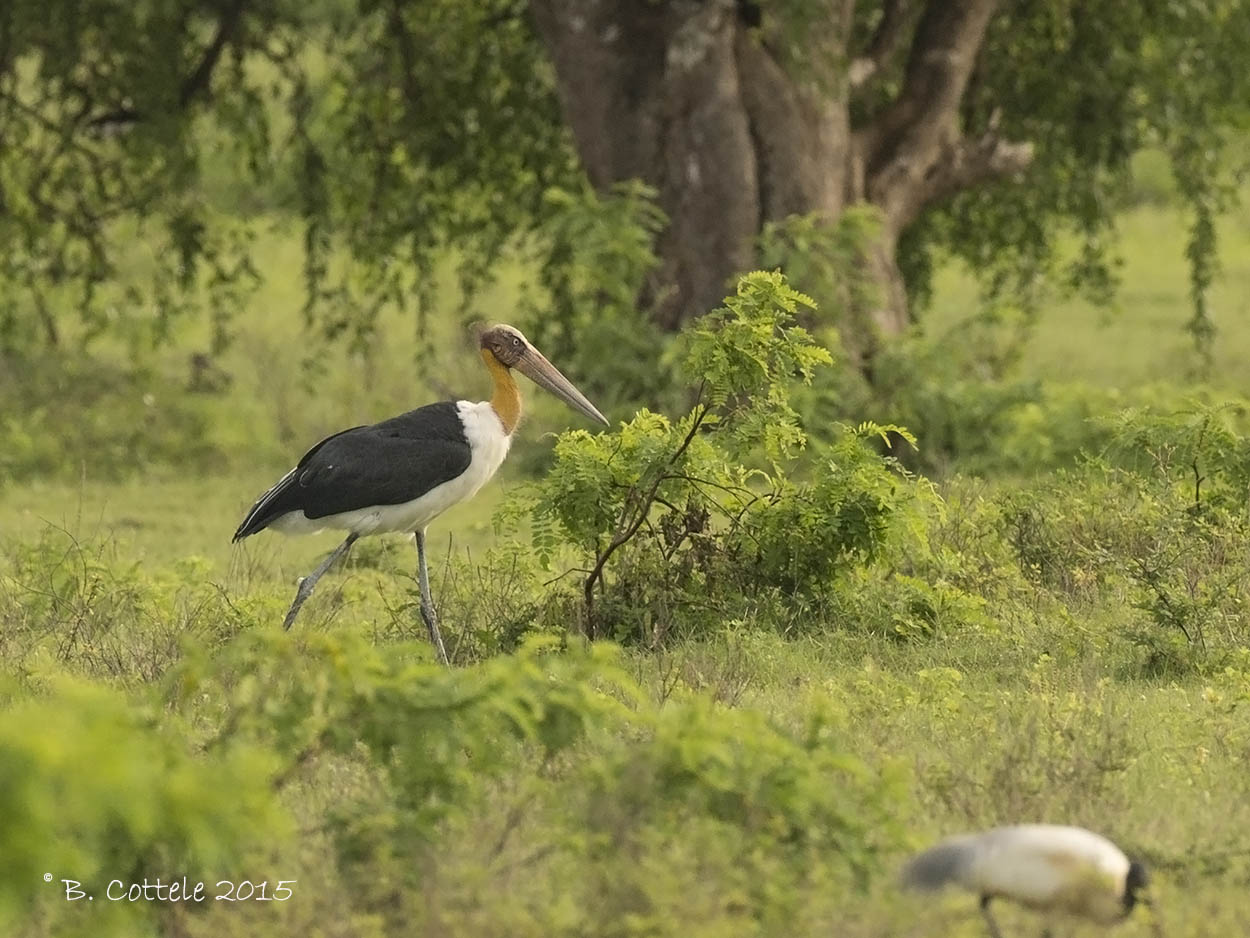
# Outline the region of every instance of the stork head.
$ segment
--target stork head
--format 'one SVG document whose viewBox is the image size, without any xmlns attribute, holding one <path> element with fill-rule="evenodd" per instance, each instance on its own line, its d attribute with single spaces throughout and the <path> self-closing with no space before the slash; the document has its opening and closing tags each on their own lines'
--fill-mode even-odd
<svg viewBox="0 0 1250 938">
<path fill-rule="evenodd" d="M 501 324 L 484 329 L 480 334 L 480 347 L 504 367 L 517 370 L 539 385 L 564 401 L 580 413 L 607 426 L 609 422 L 569 380 L 534 347 L 519 330 L 509 325 Z"/>
<path fill-rule="evenodd" d="M 1149 885 L 1149 876 L 1143 864 L 1137 861 L 1131 861 L 1126 877 L 1123 900 L 1125 916 L 1129 913 L 1138 902 L 1149 903 L 1147 898 L 1139 894 Z"/>
</svg>

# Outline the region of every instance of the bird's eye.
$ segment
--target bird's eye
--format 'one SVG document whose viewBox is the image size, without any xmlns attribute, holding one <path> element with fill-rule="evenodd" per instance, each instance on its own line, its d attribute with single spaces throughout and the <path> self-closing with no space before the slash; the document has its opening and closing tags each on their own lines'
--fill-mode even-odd
<svg viewBox="0 0 1250 938">
<path fill-rule="evenodd" d="M 512 339 L 512 343 L 515 348 L 520 348 L 522 344 L 520 337 L 513 336 Z"/>
</svg>

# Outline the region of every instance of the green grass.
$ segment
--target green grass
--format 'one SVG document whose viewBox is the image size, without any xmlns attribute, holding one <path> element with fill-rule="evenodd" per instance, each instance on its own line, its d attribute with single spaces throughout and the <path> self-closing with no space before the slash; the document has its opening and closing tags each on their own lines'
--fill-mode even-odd
<svg viewBox="0 0 1250 938">
<path fill-rule="evenodd" d="M 189 935 L 663 936 L 816 935 L 862 938 L 982 935 L 973 899 L 954 895 L 930 907 L 894 891 L 891 872 L 909 851 L 947 833 L 1025 819 L 1085 824 L 1119 839 L 1156 868 L 1159 909 L 1170 938 L 1243 935 L 1249 923 L 1250 827 L 1249 661 L 1233 649 L 1213 668 L 1145 679 L 1128 628 L 1143 616 L 1121 584 L 1095 602 L 1054 603 L 1043 588 L 1023 587 L 980 619 L 925 641 L 906 642 L 865 632 L 855 622 L 819 623 L 786 640 L 742 623 L 718 637 L 622 658 L 642 693 L 628 704 L 643 723 L 605 722 L 565 748 L 440 736 L 426 724 L 434 756 L 462 766 L 463 805 L 420 829 L 425 841 L 395 836 L 397 780 L 351 746 L 302 761 L 279 798 L 296 831 L 265 846 L 247 875 L 301 880 L 299 899 L 281 907 L 224 907 L 160 913 L 127 934 Z M 380 707 L 435 682 L 432 675 L 375 689 L 379 663 L 353 670 L 347 651 L 320 672 L 311 667 L 319 638 L 364 637 L 389 662 L 428 659 L 411 601 L 414 551 L 402 537 L 359 544 L 354 562 L 327 577 L 288 644 L 256 647 L 294 675 L 264 686 L 210 675 L 174 682 L 171 667 L 195 668 L 252 638 L 272 639 L 295 584 L 338 540 L 334 533 L 292 540 L 268 533 L 232 547 L 229 537 L 251 501 L 321 435 L 455 393 L 484 394 L 485 378 L 460 329 L 467 315 L 445 271 L 425 356 L 409 322 L 389 311 L 366 354 L 313 346 L 322 370 L 306 371 L 295 236 L 279 230 L 261 241 L 261 267 L 271 275 L 237 319 L 237 341 L 214 363 L 230 380 L 218 395 L 187 393 L 187 355 L 208 343 L 204 324 L 188 324 L 157 354 L 143 386 L 155 409 L 190 403 L 220 460 L 183 472 L 160 468 L 123 478 L 85 458 L 76 471 L 0 487 L 0 617 L 4 700 L 57 701 L 73 679 L 119 685 L 155 714 L 144 725 L 183 735 L 196 758 L 209 759 L 230 698 L 291 710 L 284 732 L 321 715 L 350 735 Z M 858 804 L 882 772 L 901 789 L 874 875 L 863 892 L 764 826 L 722 824 L 680 806 L 635 751 L 656 732 L 647 721 L 709 702 L 718 715 L 760 713 L 787 738 L 801 738 L 814 714 L 825 715 L 821 749 L 863 761 L 868 779 L 829 781 L 828 803 Z M 1182 326 L 1189 315 L 1181 219 L 1168 209 L 1143 208 L 1123 217 L 1125 267 L 1118 311 L 1107 313 L 1073 300 L 1049 307 L 1029 338 L 1024 374 L 1123 389 L 1165 379 L 1184 386 L 1198 363 Z M 452 639 L 525 613 L 543 574 L 508 566 L 509 541 L 491 523 L 523 480 L 515 463 L 473 501 L 446 514 L 431 527 L 435 585 Z M 1244 214 L 1221 223 L 1225 271 L 1212 294 L 1219 335 L 1210 384 L 1244 394 L 1250 386 L 1250 226 Z M 45 898 L 16 915 L 18 936 L 96 934 L 88 912 L 75 919 Z M 966 273 L 947 268 L 939 276 L 932 323 L 938 329 L 971 310 L 976 292 Z M 545 430 L 577 425 L 579 419 L 534 391 L 536 418 L 522 429 L 524 459 L 542 458 Z M 751 736 L 725 748 L 747 760 L 747 780 L 767 777 L 771 738 Z M 506 321 L 522 273 L 512 270 L 474 308 Z M 356 711 L 337 711 L 315 695 L 346 673 L 362 690 Z M 953 511 L 994 494 L 969 482 L 942 488 Z M 371 797 L 386 808 L 357 829 L 335 812 Z M 1023 912 L 1002 911 L 1006 934 L 1035 934 L 1038 926 Z M 348 825 L 356 872 L 330 845 Z M 609 679 L 593 672 L 586 701 L 612 696 Z M 38 896 L 38 882 L 0 888 L 0 914 L 9 895 Z M 1150 934 L 1140 915 L 1118 931 L 1127 938 Z M 584 686 L 538 679 L 534 695 Z M 278 733 L 256 750 L 274 760 L 285 737 Z M 637 816 L 611 814 L 633 796 L 642 800 Z"/>
<path fill-rule="evenodd" d="M 1185 327 L 1192 313 L 1189 295 L 1189 272 L 1184 253 L 1189 219 L 1175 207 L 1151 205 L 1123 213 L 1116 223 L 1123 266 L 1119 268 L 1120 287 L 1113 308 L 1104 310 L 1078 297 L 1047 304 L 1023 349 L 1021 364 L 1022 375 L 1058 381 L 1082 381 L 1097 386 L 1123 390 L 1164 380 L 1184 385 L 1202 372 L 1203 364 Z M 1250 387 L 1250 363 L 1243 351 L 1250 346 L 1250 207 L 1244 205 L 1217 223 L 1221 269 L 1209 295 L 1211 315 L 1217 329 L 1210 372 L 1203 377 L 1216 388 L 1243 393 Z M 926 328 L 940 332 L 978 309 L 978 287 L 969 272 L 957 265 L 946 265 L 938 273 Z"/>
</svg>

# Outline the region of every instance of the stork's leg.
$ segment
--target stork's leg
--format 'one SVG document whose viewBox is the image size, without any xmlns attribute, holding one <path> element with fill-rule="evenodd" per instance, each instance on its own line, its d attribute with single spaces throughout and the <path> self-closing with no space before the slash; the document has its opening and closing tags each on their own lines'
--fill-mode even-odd
<svg viewBox="0 0 1250 938">
<path fill-rule="evenodd" d="M 289 630 L 303 604 L 312 593 L 318 580 L 336 561 L 345 555 L 358 537 L 357 533 L 350 533 L 341 545 L 337 548 L 308 576 L 300 580 L 295 598 L 284 620 L 283 628 Z"/>
<path fill-rule="evenodd" d="M 418 575 L 420 594 L 420 612 L 429 632 L 430 638 L 440 660 L 444 665 L 448 665 L 449 661 L 439 629 L 435 610 L 430 593 L 425 548 L 425 529 L 418 529 L 415 534 L 418 556 Z"/>
<path fill-rule="evenodd" d="M 990 902 L 992 897 L 988 895 L 982 895 L 980 903 L 981 911 L 988 927 L 991 938 L 1002 938 L 1002 934 L 997 925 L 990 911 Z"/>
</svg>

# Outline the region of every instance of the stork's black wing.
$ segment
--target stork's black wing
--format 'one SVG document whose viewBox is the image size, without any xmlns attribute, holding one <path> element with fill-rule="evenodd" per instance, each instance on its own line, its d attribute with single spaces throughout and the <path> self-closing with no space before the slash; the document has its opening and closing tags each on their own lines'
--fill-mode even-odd
<svg viewBox="0 0 1250 938">
<path fill-rule="evenodd" d="M 444 402 L 428 405 L 376 424 L 344 430 L 323 440 L 310 449 L 294 468 L 256 502 L 234 534 L 235 541 L 256 533 L 287 512 L 302 510 L 311 519 L 374 506 L 402 504 L 465 472 L 471 460 L 471 451 L 455 402 Z"/>
</svg>

